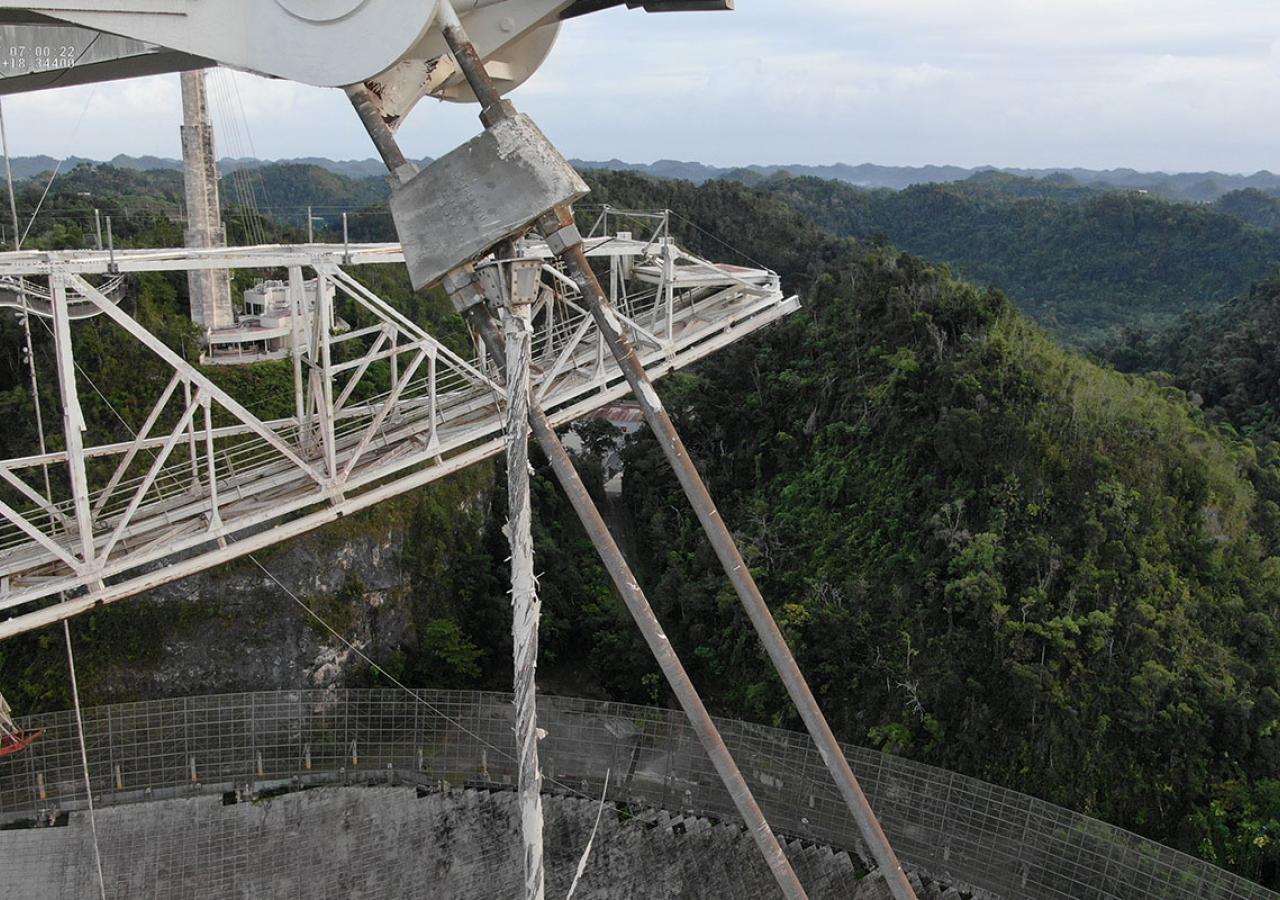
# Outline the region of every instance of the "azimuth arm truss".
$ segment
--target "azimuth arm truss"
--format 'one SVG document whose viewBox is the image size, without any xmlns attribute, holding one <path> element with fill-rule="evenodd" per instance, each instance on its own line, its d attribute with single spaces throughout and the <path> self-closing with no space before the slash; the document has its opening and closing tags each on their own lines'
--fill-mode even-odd
<svg viewBox="0 0 1280 900">
<path fill-rule="evenodd" d="M 63 449 L 0 462 L 0 617 L 0 640 L 232 560 L 501 453 L 505 389 L 487 361 L 465 361 L 359 282 L 341 264 L 344 248 L 245 248 L 204 253 L 141 252 L 116 259 L 121 268 L 170 270 L 212 264 L 248 267 L 285 264 L 290 273 L 291 301 L 306 332 L 293 352 L 295 415 L 264 421 L 160 340 L 83 277 L 107 260 L 82 254 L 24 254 L 22 263 L 0 256 L 0 272 L 8 265 L 51 280 L 53 340 L 63 411 Z M 96 443 L 87 439 L 80 397 L 90 391 L 77 360 L 74 333 L 62 311 L 72 302 L 90 304 L 163 363 L 168 375 L 135 435 L 126 442 Z M 532 387 L 558 426 L 621 397 L 627 389 L 580 301 L 566 290 L 543 299 L 534 323 L 533 356 L 540 371 Z M 659 288 L 636 306 L 637 315 L 673 324 L 645 345 L 648 367 L 656 377 L 691 363 L 797 308 L 773 283 L 745 286 L 715 300 L 691 292 L 666 311 Z M 358 307 L 375 324 L 344 334 L 333 334 L 333 304 L 338 299 Z M 312 311 L 303 310 L 303 270 L 316 274 L 319 300 Z M 33 488 L 43 469 L 55 474 L 52 498 Z M 388 389 L 374 389 L 371 372 L 393 372 Z M 354 253 L 393 262 L 397 254 L 358 247 Z M 336 349 L 363 348 L 336 361 Z"/>
</svg>

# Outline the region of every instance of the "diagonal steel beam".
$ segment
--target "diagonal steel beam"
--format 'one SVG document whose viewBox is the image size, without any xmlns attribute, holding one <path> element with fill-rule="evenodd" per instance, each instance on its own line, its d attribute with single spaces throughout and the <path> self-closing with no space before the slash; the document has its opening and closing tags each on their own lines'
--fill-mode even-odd
<svg viewBox="0 0 1280 900">
<path fill-rule="evenodd" d="M 185 380 L 207 392 L 212 399 L 243 422 L 251 430 L 297 467 L 310 475 L 317 484 L 327 489 L 331 481 L 302 458 L 263 422 L 237 401 L 120 309 L 80 276 L 67 273 L 66 278 L 76 285 L 78 291 L 90 302 L 99 308 L 105 315 L 154 352 L 175 370 L 182 373 Z"/>
<path fill-rule="evenodd" d="M 395 409 L 400 397 L 422 364 L 430 355 L 434 355 L 430 349 L 424 347 L 414 358 L 366 430 L 359 444 L 350 457 L 340 476 L 340 481 L 345 482 L 350 476 L 354 468 L 378 433 L 389 414 Z"/>
<path fill-rule="evenodd" d="M 153 407 L 142 427 L 136 434 L 134 439 L 93 508 L 93 514 L 95 518 L 100 515 L 142 447 L 149 437 L 152 430 L 182 379 L 181 375 L 175 372 L 161 396 Z"/>
<path fill-rule="evenodd" d="M 528 406 L 529 424 L 600 556 L 626 606 L 636 622 L 752 836 L 786 900 L 808 900 L 805 891 L 716 726 L 653 611 L 639 584 L 541 406 L 533 401 Z M 348 93 L 392 174 L 407 181 L 417 168 L 403 156 L 389 128 L 373 111 L 374 101 L 366 88 L 348 88 Z M 504 360 L 503 342 L 484 304 L 477 282 L 465 286 L 466 295 L 453 294 L 455 305 L 495 360 Z M 482 68 L 456 16 L 446 16 L 445 35 L 464 67 Z M 441 4 L 442 11 L 452 12 L 447 0 Z"/>
<path fill-rule="evenodd" d="M 23 516 L 7 504 L 0 501 L 0 516 L 9 521 L 69 567 L 78 574 L 82 574 L 88 569 L 84 563 L 33 525 Z"/>
<path fill-rule="evenodd" d="M 799 666 L 690 455 L 618 321 L 586 257 L 570 211 L 565 208 L 542 224 L 545 234 L 558 235 L 564 243 L 563 256 L 574 279 L 578 283 L 607 346 L 623 372 L 646 419 L 684 491 L 704 531 L 784 685 L 819 750 L 895 898 L 899 900 L 916 900 L 915 892 Z"/>
<path fill-rule="evenodd" d="M 28 499 L 32 501 L 43 512 L 50 517 L 50 523 L 56 523 L 69 530 L 72 524 L 63 512 L 54 505 L 44 496 L 32 488 L 16 475 L 7 469 L 0 469 L 0 478 L 12 486 Z"/>
<path fill-rule="evenodd" d="M 653 387 L 633 346 L 625 335 L 590 264 L 570 208 L 564 207 L 546 216 L 538 225 L 550 248 L 564 263 L 590 308 L 604 342 L 618 363 L 680 482 L 773 663 L 816 744 L 896 900 L 916 900 L 915 892 L 818 704 L 701 477 Z M 440 0 L 440 22 L 445 40 L 482 106 L 481 120 L 488 127 L 515 112 L 501 97 L 457 17 L 452 15 L 448 0 Z M 671 254 L 669 241 L 666 248 L 668 338 L 672 337 Z"/>
<path fill-rule="evenodd" d="M 386 320 L 422 341 L 434 346 L 438 354 L 449 367 L 501 394 L 505 389 L 485 375 L 483 371 L 465 360 L 416 323 L 396 310 L 338 266 L 333 265 L 322 267 L 347 294 Z"/>
<path fill-rule="evenodd" d="M 242 481 L 231 494 L 241 496 L 235 518 L 224 517 L 224 526 L 215 536 L 191 515 L 207 508 L 207 499 L 195 498 L 151 525 L 125 557 L 118 553 L 99 573 L 83 572 L 51 547 L 45 547 L 33 534 L 28 548 L 13 548 L 26 556 L 38 548 L 40 558 L 3 572 L 18 578 L 47 565 L 63 565 L 67 571 L 49 578 L 37 577 L 21 588 L 0 594 L 0 641 L 128 598 L 234 558 L 289 539 L 500 454 L 503 442 L 496 434 L 490 412 L 484 422 L 470 422 L 477 409 L 470 403 L 462 405 L 462 424 L 441 433 L 440 444 L 431 447 L 420 423 L 397 432 L 391 439 L 397 450 L 352 474 L 343 503 L 326 502 L 326 493 L 308 488 L 281 496 L 291 471 L 295 481 L 311 482 L 282 458 L 275 463 L 265 486 L 255 480 L 245 500 Z M 742 308 L 726 323 L 685 344 L 674 361 L 654 352 L 644 360 L 654 378 L 695 363 L 799 308 L 796 299 Z M 562 387 L 546 404 L 551 427 L 561 427 L 627 394 L 628 387 L 616 370 L 605 383 Z M 35 609 L 36 602 L 63 592 L 75 592 L 90 588 L 72 599 Z M 227 547 L 211 547 L 211 538 L 226 539 Z M 6 620 L 3 612 L 29 608 Z M 121 541 L 136 539 L 132 529 Z M 215 438 L 224 435 L 225 429 L 214 429 Z"/>
<path fill-rule="evenodd" d="M 171 432 L 118 522 L 99 555 L 103 562 L 109 559 L 113 550 L 145 499 L 148 492 L 159 475 L 182 435 L 192 423 L 197 409 L 205 400 L 203 391 L 197 391 L 193 400 L 188 403 L 183 415 Z M 198 458 L 194 458 L 194 462 L 198 467 Z"/>
<path fill-rule="evenodd" d="M 787 900 L 807 900 L 806 893 L 725 742 L 635 576 L 545 412 L 536 402 L 529 405 L 529 425 L 620 595 L 700 741 Z M 476 304 L 464 313 L 467 321 L 499 360 L 502 343 L 497 327 L 483 304 Z"/>
<path fill-rule="evenodd" d="M 83 437 L 85 423 L 79 399 L 74 366 L 74 348 L 67 308 L 67 280 L 74 277 L 55 271 L 50 277 L 50 285 L 54 340 L 59 389 L 63 407 L 63 432 L 67 455 L 67 465 L 82 559 L 88 566 L 94 562 L 94 543 Z"/>
</svg>

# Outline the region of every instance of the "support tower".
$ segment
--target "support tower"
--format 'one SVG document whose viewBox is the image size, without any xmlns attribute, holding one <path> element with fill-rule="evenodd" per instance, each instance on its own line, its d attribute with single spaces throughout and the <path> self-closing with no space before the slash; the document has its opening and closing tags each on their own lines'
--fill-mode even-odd
<svg viewBox="0 0 1280 900">
<path fill-rule="evenodd" d="M 187 214 L 186 247 L 194 249 L 213 249 L 226 247 L 226 231 L 221 221 L 217 166 L 212 122 L 209 112 L 205 69 L 180 73 L 184 122 L 181 129 Z M 188 272 L 191 318 L 205 333 L 234 325 L 229 271 L 222 269 L 202 269 Z"/>
</svg>

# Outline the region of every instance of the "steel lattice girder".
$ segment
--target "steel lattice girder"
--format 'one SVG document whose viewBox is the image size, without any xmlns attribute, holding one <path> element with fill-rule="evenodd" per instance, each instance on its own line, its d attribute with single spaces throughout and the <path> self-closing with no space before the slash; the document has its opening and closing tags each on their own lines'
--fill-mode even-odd
<svg viewBox="0 0 1280 900">
<path fill-rule="evenodd" d="M 0 639 L 142 592 L 269 546 L 499 454 L 503 449 L 504 390 L 487 359 L 463 360 L 350 276 L 343 263 L 402 262 L 398 246 L 270 247 L 204 251 L 164 250 L 108 254 L 88 252 L 0 254 L 0 278 L 50 278 L 56 348 L 64 400 L 64 450 L 0 461 L 0 613 Z M 326 287 L 316 304 L 306 346 L 295 351 L 299 403 L 296 416 L 264 422 L 135 321 L 85 277 L 107 272 L 176 271 L 206 268 L 286 268 L 299 284 L 303 269 L 315 272 Z M 646 241 L 612 237 L 592 240 L 592 256 L 609 267 L 621 291 L 623 268 L 642 292 L 619 296 L 621 316 L 653 378 L 682 368 L 799 308 L 771 272 L 720 267 L 686 253 L 666 239 Z M 558 427 L 626 395 L 629 389 L 563 274 L 546 262 L 542 297 L 535 309 L 535 395 Z M 95 443 L 84 433 L 78 400 L 93 391 L 75 357 L 75 343 L 65 309 L 102 314 L 166 363 L 171 377 L 131 442 Z M 375 324 L 341 336 L 332 332 L 333 295 L 359 306 Z M 361 380 L 379 362 L 393 363 L 392 387 L 378 396 L 359 398 Z M 67 483 L 50 498 L 36 488 L 45 467 Z M 330 350 L 359 339 L 362 352 L 335 363 Z M 549 260 L 547 247 L 534 243 L 522 249 L 531 258 Z M 72 598 L 45 606 L 60 593 Z"/>
</svg>

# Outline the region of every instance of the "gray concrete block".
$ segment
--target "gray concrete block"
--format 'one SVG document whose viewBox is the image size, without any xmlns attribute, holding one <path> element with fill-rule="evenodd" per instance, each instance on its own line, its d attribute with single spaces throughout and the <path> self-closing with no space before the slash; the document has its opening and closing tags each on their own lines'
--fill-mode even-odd
<svg viewBox="0 0 1280 900">
<path fill-rule="evenodd" d="M 408 182 L 393 188 L 390 205 L 415 290 L 435 284 L 453 269 L 482 256 L 496 244 L 520 232 L 550 210 L 573 202 L 588 194 L 588 186 L 529 118 L 519 114 L 500 123 L 433 163 Z"/>
</svg>

